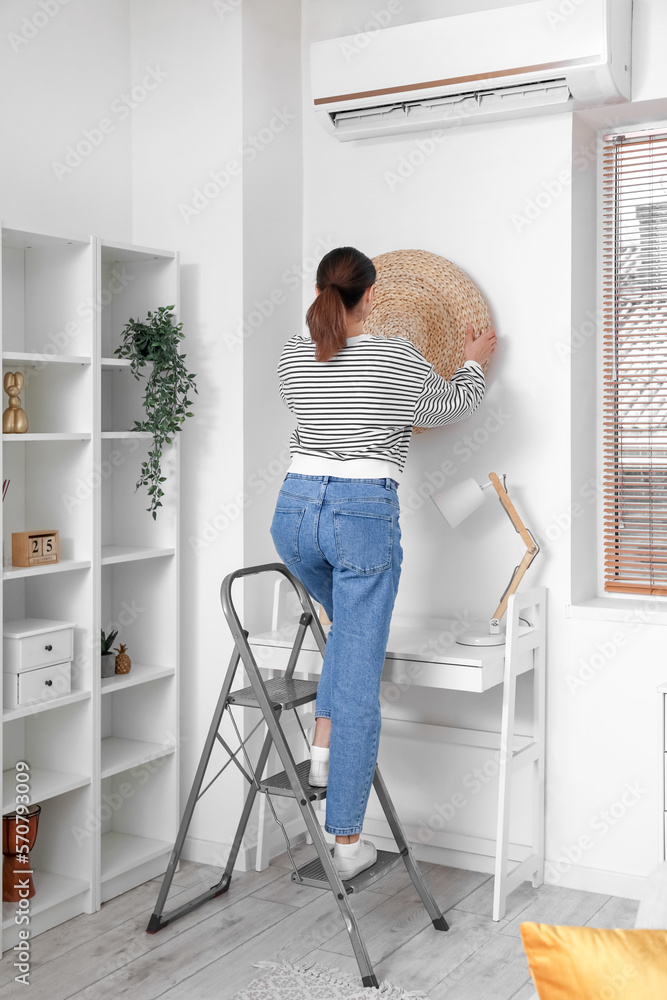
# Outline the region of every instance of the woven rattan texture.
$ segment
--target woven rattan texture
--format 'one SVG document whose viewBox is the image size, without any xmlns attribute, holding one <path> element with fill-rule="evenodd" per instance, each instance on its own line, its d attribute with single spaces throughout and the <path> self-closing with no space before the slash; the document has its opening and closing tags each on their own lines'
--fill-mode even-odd
<svg viewBox="0 0 667 1000">
<path fill-rule="evenodd" d="M 461 268 L 441 256 L 423 250 L 397 250 L 373 257 L 377 273 L 375 305 L 364 325 L 364 332 L 389 337 L 401 336 L 409 339 L 433 366 L 436 372 L 447 380 L 464 363 L 465 327 L 471 322 L 477 335 L 493 325 L 490 310 L 480 290 Z"/>
</svg>

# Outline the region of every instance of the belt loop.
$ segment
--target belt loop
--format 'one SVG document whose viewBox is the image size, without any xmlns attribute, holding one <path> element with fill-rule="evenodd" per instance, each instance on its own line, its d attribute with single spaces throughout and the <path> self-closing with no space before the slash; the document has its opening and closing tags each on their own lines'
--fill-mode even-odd
<svg viewBox="0 0 667 1000">
<path fill-rule="evenodd" d="M 391 483 L 391 479 L 388 477 L 386 478 L 385 479 L 385 489 L 390 490 L 392 489 Z"/>
<path fill-rule="evenodd" d="M 324 485 L 328 485 L 330 477 L 327 475 L 323 477 L 323 483 Z"/>
</svg>

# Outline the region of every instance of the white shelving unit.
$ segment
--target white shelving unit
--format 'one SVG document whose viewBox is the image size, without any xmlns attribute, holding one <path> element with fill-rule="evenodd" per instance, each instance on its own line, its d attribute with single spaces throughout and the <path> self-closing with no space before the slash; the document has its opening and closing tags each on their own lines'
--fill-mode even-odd
<svg viewBox="0 0 667 1000">
<path fill-rule="evenodd" d="M 3 371 L 22 371 L 26 382 L 20 398 L 29 420 L 28 434 L 3 434 L 2 471 L 10 483 L 2 508 L 2 621 L 32 617 L 75 621 L 71 693 L 41 704 L 2 710 L 3 814 L 15 810 L 15 765 L 24 760 L 30 767 L 30 801 L 42 805 L 35 848 L 30 852 L 36 890 L 29 907 L 31 936 L 82 912 L 94 912 L 106 900 L 165 871 L 178 826 L 179 524 L 179 435 L 163 457 L 165 495 L 156 522 L 147 511 L 148 497 L 134 486 L 150 446 L 150 434 L 132 432 L 134 420 L 143 418 L 143 384 L 132 377 L 128 360 L 113 357 L 125 324 L 165 305 L 178 306 L 178 258 L 176 253 L 106 242 L 95 237 L 68 238 L 2 228 L 1 343 Z M 11 532 L 57 527 L 60 538 L 60 562 L 28 568 L 11 566 Z M 100 678 L 99 629 L 119 629 L 115 645 L 125 643 L 133 664 L 129 674 Z M 17 943 L 16 904 L 4 903 L 2 923 L 2 952 Z"/>
</svg>

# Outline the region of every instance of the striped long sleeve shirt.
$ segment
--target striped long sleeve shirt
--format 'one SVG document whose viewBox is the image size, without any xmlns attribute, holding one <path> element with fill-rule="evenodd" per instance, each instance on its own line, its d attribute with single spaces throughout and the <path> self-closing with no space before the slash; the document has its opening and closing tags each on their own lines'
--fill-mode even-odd
<svg viewBox="0 0 667 1000">
<path fill-rule="evenodd" d="M 438 427 L 472 414 L 484 396 L 485 382 L 482 367 L 476 361 L 467 361 L 447 381 L 437 374 L 432 366 L 408 339 L 365 334 L 347 339 L 347 344 L 329 362 L 316 362 L 315 345 L 307 330 L 290 338 L 284 346 L 278 366 L 281 398 L 296 418 L 297 424 L 290 438 L 291 464 L 288 471 L 309 475 L 329 475 L 347 478 L 372 478 L 389 477 L 398 481 L 405 465 L 413 427 Z"/>
</svg>

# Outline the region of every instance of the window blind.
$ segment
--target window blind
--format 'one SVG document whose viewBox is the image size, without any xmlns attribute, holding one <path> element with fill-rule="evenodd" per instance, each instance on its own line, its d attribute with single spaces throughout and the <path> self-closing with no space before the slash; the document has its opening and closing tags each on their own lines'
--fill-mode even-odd
<svg viewBox="0 0 667 1000">
<path fill-rule="evenodd" d="M 667 129 L 604 136 L 603 164 L 603 522 L 605 591 L 667 596 Z"/>
</svg>

